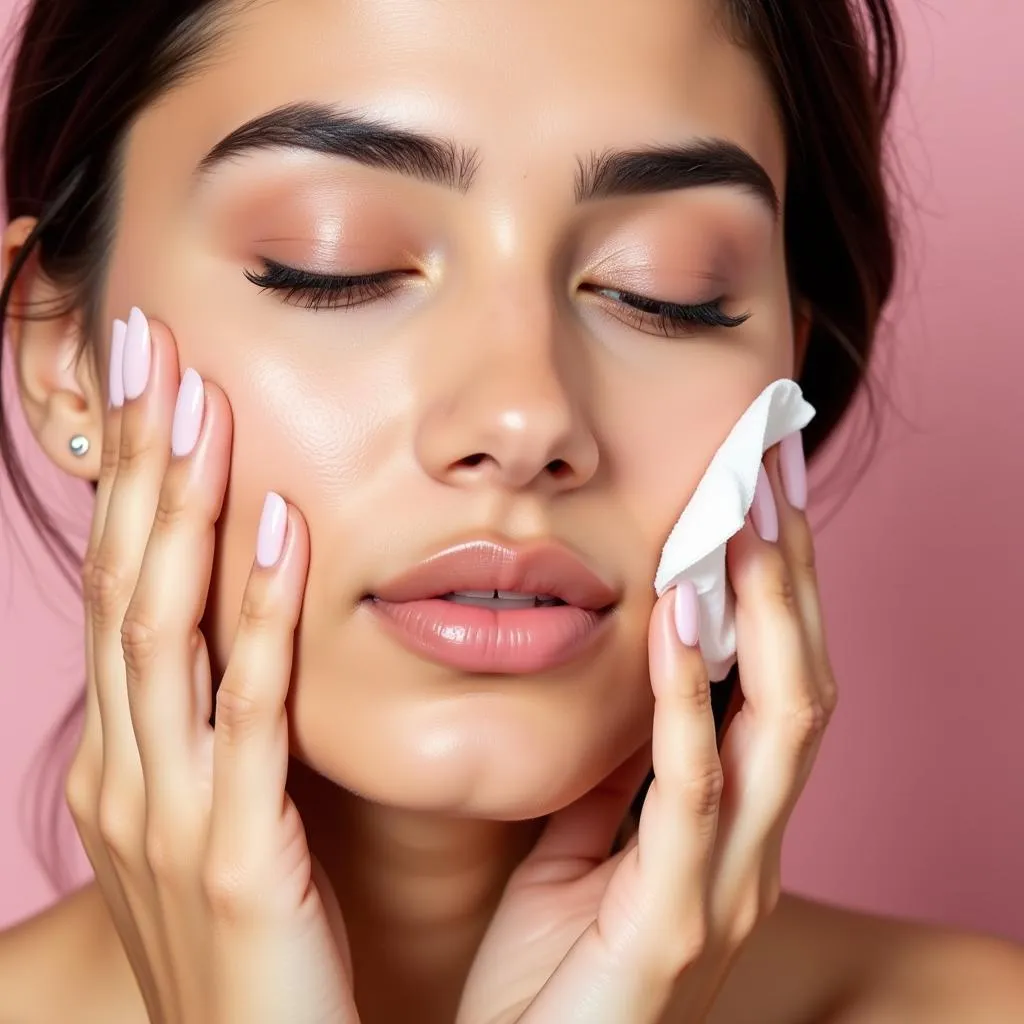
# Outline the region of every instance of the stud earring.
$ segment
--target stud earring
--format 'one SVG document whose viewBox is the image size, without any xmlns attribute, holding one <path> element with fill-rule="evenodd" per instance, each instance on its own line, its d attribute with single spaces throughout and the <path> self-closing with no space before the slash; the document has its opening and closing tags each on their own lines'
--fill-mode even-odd
<svg viewBox="0 0 1024 1024">
<path fill-rule="evenodd" d="M 76 434 L 69 440 L 69 448 L 73 455 L 77 457 L 83 457 L 88 453 L 90 446 L 89 438 L 81 434 Z"/>
</svg>

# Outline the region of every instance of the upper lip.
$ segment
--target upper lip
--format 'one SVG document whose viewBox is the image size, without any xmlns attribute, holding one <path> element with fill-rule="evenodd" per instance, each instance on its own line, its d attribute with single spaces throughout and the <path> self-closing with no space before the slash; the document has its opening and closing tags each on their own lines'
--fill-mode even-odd
<svg viewBox="0 0 1024 1024">
<path fill-rule="evenodd" d="M 456 591 L 481 590 L 500 590 L 551 596 L 578 607 L 591 610 L 602 610 L 617 602 L 618 593 L 564 546 L 550 542 L 534 544 L 526 548 L 485 540 L 471 540 L 453 546 L 432 556 L 374 590 L 374 596 L 393 603 L 433 598 Z"/>
</svg>

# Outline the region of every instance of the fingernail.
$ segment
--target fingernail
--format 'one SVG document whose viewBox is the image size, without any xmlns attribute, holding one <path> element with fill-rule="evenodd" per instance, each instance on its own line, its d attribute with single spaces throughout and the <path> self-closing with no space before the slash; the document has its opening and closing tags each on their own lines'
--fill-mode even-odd
<svg viewBox="0 0 1024 1024">
<path fill-rule="evenodd" d="M 123 362 L 127 324 L 119 319 L 115 319 L 113 323 L 110 352 L 108 383 L 108 393 L 111 406 L 119 408 L 123 406 L 124 400 L 123 375 Z"/>
<path fill-rule="evenodd" d="M 799 510 L 806 510 L 808 495 L 808 483 L 806 461 L 803 447 L 802 432 L 796 432 L 785 437 L 780 445 L 780 470 L 783 488 L 786 498 L 790 505 Z"/>
<path fill-rule="evenodd" d="M 137 307 L 133 307 L 128 318 L 123 360 L 123 376 L 124 396 L 127 401 L 137 399 L 144 391 L 149 380 L 151 357 L 151 342 L 149 324 L 144 314 Z"/>
<path fill-rule="evenodd" d="M 689 647 L 696 647 L 699 637 L 699 608 L 696 588 L 692 582 L 685 580 L 676 585 L 674 599 L 674 619 L 677 632 L 682 643 Z"/>
<path fill-rule="evenodd" d="M 204 389 L 201 377 L 194 369 L 188 367 L 183 375 L 179 388 L 172 423 L 172 455 L 182 457 L 191 453 L 198 439 L 202 423 L 204 407 Z"/>
<path fill-rule="evenodd" d="M 265 499 L 258 530 L 256 559 L 260 566 L 266 568 L 273 566 L 280 558 L 283 549 L 287 519 L 287 509 L 284 500 L 274 492 L 268 492 Z"/>
<path fill-rule="evenodd" d="M 751 509 L 751 515 L 755 528 L 762 539 L 769 542 L 777 541 L 779 533 L 778 514 L 769 479 L 763 464 L 759 468 L 758 478 L 753 503 Z"/>
</svg>

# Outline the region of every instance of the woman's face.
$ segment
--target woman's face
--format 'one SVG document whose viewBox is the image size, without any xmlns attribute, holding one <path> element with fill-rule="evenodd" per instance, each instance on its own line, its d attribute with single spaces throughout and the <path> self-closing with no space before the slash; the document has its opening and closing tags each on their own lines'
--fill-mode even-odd
<svg viewBox="0 0 1024 1024">
<path fill-rule="evenodd" d="M 241 5 L 208 64 L 144 113 L 131 131 L 105 313 L 123 317 L 133 303 L 172 327 L 182 362 L 224 388 L 234 412 L 233 462 L 206 630 L 216 670 L 227 663 L 265 491 L 275 489 L 300 509 L 309 525 L 311 560 L 289 704 L 294 753 L 322 775 L 378 802 L 497 818 L 538 817 L 582 794 L 648 738 L 652 703 L 645 656 L 653 576 L 662 543 L 717 446 L 752 399 L 773 379 L 793 374 L 793 334 L 780 226 L 767 192 L 784 195 L 784 145 L 770 90 L 753 57 L 727 38 L 708 3 L 688 0 L 277 0 Z M 615 605 L 598 613 L 563 607 L 493 612 L 442 599 L 401 607 L 374 602 L 370 595 L 421 597 L 493 585 L 457 568 L 399 594 L 393 581 L 436 553 L 488 541 L 538 557 L 523 577 L 507 566 L 495 587 L 572 594 L 574 574 L 544 549 L 560 545 L 604 583 L 604 592 L 583 586 L 576 603 Z M 350 293 L 273 291 L 254 283 L 269 261 L 320 275 L 390 275 Z M 680 325 L 637 307 L 635 296 L 684 305 L 716 303 L 741 326 Z M 288 124 L 247 131 L 204 161 L 225 137 L 274 111 Z M 650 147 L 661 152 L 617 172 L 614 154 Z M 700 161 L 670 151 L 705 144 Z"/>
</svg>

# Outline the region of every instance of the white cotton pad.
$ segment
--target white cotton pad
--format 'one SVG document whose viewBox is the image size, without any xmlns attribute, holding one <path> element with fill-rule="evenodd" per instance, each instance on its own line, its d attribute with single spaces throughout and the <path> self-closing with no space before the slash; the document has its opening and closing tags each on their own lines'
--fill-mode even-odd
<svg viewBox="0 0 1024 1024">
<path fill-rule="evenodd" d="M 724 680 L 735 661 L 736 651 L 734 596 L 726 574 L 726 543 L 741 529 L 752 504 L 763 453 L 790 434 L 805 428 L 815 415 L 815 409 L 804 399 L 799 385 L 790 379 L 775 380 L 755 399 L 721 445 L 665 543 L 654 582 L 658 596 L 685 579 L 696 586 L 699 608 L 700 647 L 712 681 Z"/>
</svg>

